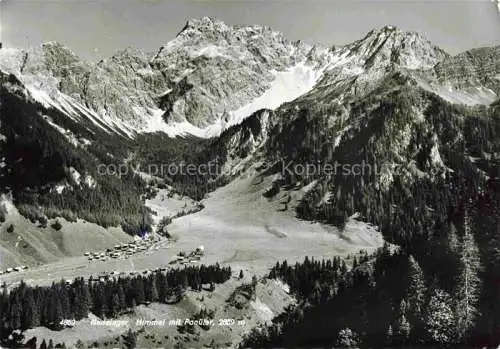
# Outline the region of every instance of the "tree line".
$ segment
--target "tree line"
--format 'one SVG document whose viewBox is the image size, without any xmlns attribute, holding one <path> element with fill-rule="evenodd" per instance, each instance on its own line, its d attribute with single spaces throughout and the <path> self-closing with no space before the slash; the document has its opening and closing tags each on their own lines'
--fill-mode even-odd
<svg viewBox="0 0 500 349">
<path fill-rule="evenodd" d="M 180 269 L 171 269 L 166 272 L 156 271 L 147 275 L 130 276 L 105 279 L 101 278 L 95 279 L 91 277 L 86 281 L 82 278 L 77 278 L 70 284 L 63 280 L 53 284 L 49 287 L 32 287 L 23 282 L 15 288 L 9 291 L 4 283 L 0 301 L 0 338 L 5 339 L 15 330 L 24 330 L 35 327 L 42 326 L 54 329 L 61 329 L 61 319 L 73 319 L 78 320 L 87 317 L 90 312 L 101 318 L 113 318 L 138 305 L 153 302 L 173 303 L 179 301 L 182 297 L 183 293 L 188 287 L 194 290 L 201 290 L 204 284 L 209 285 L 209 290 L 214 290 L 214 284 L 226 282 L 231 276 L 231 267 L 222 267 L 217 264 L 213 265 L 190 266 Z"/>
</svg>

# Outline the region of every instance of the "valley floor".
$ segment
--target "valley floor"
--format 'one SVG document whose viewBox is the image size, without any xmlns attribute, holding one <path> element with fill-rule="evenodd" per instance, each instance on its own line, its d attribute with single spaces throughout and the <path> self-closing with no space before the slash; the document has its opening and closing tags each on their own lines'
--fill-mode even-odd
<svg viewBox="0 0 500 349">
<path fill-rule="evenodd" d="M 320 259 L 357 252 L 362 249 L 370 251 L 383 245 L 383 238 L 375 228 L 363 222 L 351 219 L 343 232 L 332 226 L 297 219 L 292 209 L 280 213 L 278 200 L 269 200 L 262 196 L 263 189 L 270 184 L 271 178 L 266 178 L 257 184 L 254 178 L 241 178 L 215 191 L 203 203 L 206 207 L 198 212 L 175 219 L 168 227 L 169 233 L 174 236 L 175 242 L 171 243 L 164 241 L 157 243 L 145 252 L 133 255 L 124 260 L 120 259 L 110 259 L 106 261 L 89 261 L 85 256 L 66 257 L 54 262 L 30 268 L 25 271 L 1 275 L 0 281 L 11 285 L 22 280 L 30 284 L 47 285 L 62 279 L 72 279 L 80 276 L 87 277 L 115 271 L 126 273 L 169 266 L 169 262 L 181 251 L 189 252 L 201 245 L 205 247 L 205 254 L 199 263 L 212 264 L 217 262 L 223 265 L 229 265 L 235 270 L 242 270 L 247 274 L 264 275 L 278 261 L 286 260 L 293 263 L 302 260 L 306 256 Z M 292 192 L 289 196 L 299 195 L 301 191 Z M 99 250 L 114 246 L 99 246 Z"/>
</svg>

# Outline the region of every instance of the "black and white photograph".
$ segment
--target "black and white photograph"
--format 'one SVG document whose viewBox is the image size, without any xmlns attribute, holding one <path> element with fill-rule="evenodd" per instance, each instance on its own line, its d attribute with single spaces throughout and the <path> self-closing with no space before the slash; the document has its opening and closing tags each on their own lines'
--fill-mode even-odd
<svg viewBox="0 0 500 349">
<path fill-rule="evenodd" d="M 299 349 L 392 349 L 500 349 L 500 0 L 0 0 L 0 348 L 61 349 Z"/>
</svg>

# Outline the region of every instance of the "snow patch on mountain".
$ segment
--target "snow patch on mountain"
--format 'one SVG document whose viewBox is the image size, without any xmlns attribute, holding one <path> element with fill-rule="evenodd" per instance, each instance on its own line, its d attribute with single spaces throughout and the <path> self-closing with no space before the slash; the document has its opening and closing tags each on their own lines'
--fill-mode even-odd
<svg viewBox="0 0 500 349">
<path fill-rule="evenodd" d="M 149 111 L 149 115 L 150 115 L 147 120 L 147 124 L 144 132 L 151 133 L 162 131 L 170 135 L 168 131 L 169 127 L 165 122 L 162 116 L 164 113 L 164 111 L 160 109 L 150 109 Z"/>
<path fill-rule="evenodd" d="M 274 71 L 275 78 L 272 82 L 270 88 L 257 98 L 248 104 L 234 111 L 229 112 L 230 118 L 227 127 L 241 123 L 244 119 L 260 109 L 275 109 L 284 103 L 289 102 L 309 92 L 314 86 L 322 75 L 323 70 L 316 70 L 312 67 L 305 64 L 305 62 L 301 62 L 295 66 L 285 71 L 279 72 Z"/>
<path fill-rule="evenodd" d="M 219 57 L 227 59 L 232 59 L 232 57 L 225 52 L 222 48 L 212 44 L 211 44 L 204 47 L 197 51 L 192 51 L 188 53 L 189 57 L 192 58 L 196 58 L 200 56 L 204 56 L 210 58 L 214 58 Z"/>
<path fill-rule="evenodd" d="M 194 72 L 195 69 L 191 68 L 186 68 L 185 70 L 180 73 L 177 77 L 172 79 L 173 82 L 178 83 L 184 78 Z"/>
<path fill-rule="evenodd" d="M 285 71 L 272 71 L 274 78 L 269 87 L 264 93 L 241 108 L 228 112 L 230 119 L 226 121 L 221 118 L 217 120 L 211 125 L 204 128 L 197 127 L 186 121 L 181 122 L 165 123 L 163 116 L 164 112 L 160 109 L 150 109 L 148 123 L 144 132 L 163 132 L 172 137 L 183 136 L 190 134 L 202 138 L 206 138 L 217 137 L 226 129 L 234 125 L 240 124 L 243 120 L 259 110 L 264 109 L 275 109 L 283 104 L 294 100 L 310 91 L 322 76 L 324 68 L 316 69 L 305 62 L 302 62 Z"/>
<path fill-rule="evenodd" d="M 426 90 L 435 93 L 445 100 L 451 103 L 470 105 L 468 106 L 477 105 L 488 105 L 496 101 L 500 97 L 495 92 L 488 88 L 482 86 L 465 89 L 459 89 L 449 85 L 445 86 L 441 85 L 433 85 L 422 79 L 418 79 L 419 85 Z"/>
<path fill-rule="evenodd" d="M 55 103 L 54 102 L 48 95 L 46 92 L 39 90 L 31 86 L 26 86 L 27 89 L 31 95 L 33 99 L 34 99 L 41 104 L 44 108 L 48 108 L 52 107 Z"/>
<path fill-rule="evenodd" d="M 143 131 L 147 133 L 161 132 L 165 133 L 170 137 L 184 136 L 191 135 L 201 138 L 208 138 L 219 135 L 223 127 L 223 126 L 217 124 L 204 128 L 198 128 L 187 121 L 175 122 L 167 124 L 163 118 L 164 111 L 160 109 L 149 109 L 148 113 L 147 124 Z"/>
</svg>

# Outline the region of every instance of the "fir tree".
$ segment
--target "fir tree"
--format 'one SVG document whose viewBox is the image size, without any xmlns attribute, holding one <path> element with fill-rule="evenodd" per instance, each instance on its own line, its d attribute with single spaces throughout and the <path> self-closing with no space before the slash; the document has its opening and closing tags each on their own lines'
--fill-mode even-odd
<svg viewBox="0 0 500 349">
<path fill-rule="evenodd" d="M 426 310 L 426 321 L 425 325 L 429 338 L 433 342 L 443 344 L 451 344 L 453 341 L 453 336 L 455 324 L 451 298 L 448 293 L 440 289 L 436 289 L 431 296 L 429 303 Z"/>
<path fill-rule="evenodd" d="M 27 343 L 26 341 L 26 348 L 33 349 L 37 349 L 37 339 L 36 337 L 32 337 Z"/>
<path fill-rule="evenodd" d="M 424 274 L 416 260 L 410 255 L 408 259 L 408 267 L 406 287 L 404 296 L 408 303 L 408 310 L 406 318 L 412 325 L 413 336 L 421 338 L 423 334 L 424 318 L 424 307 L 426 290 Z"/>
<path fill-rule="evenodd" d="M 110 313 L 111 317 L 114 317 L 119 314 L 120 309 L 120 299 L 118 294 L 116 292 L 114 295 L 113 293 L 110 309 Z"/>
<path fill-rule="evenodd" d="M 22 328 L 27 329 L 40 326 L 40 315 L 38 309 L 38 307 L 35 302 L 32 289 L 28 288 L 25 293 L 24 300 L 24 308 L 22 322 Z"/>
<path fill-rule="evenodd" d="M 127 333 L 124 335 L 122 335 L 123 340 L 123 344 L 126 349 L 132 349 L 136 348 L 137 342 L 137 337 L 135 333 L 130 329 L 129 329 Z"/>
<path fill-rule="evenodd" d="M 399 309 L 399 313 L 398 317 L 396 321 L 396 327 L 398 342 L 402 344 L 405 344 L 409 338 L 410 332 L 410 324 L 407 319 L 407 315 L 408 307 L 407 302 L 403 299 L 400 303 Z"/>
<path fill-rule="evenodd" d="M 457 283 L 455 292 L 456 303 L 455 308 L 455 312 L 457 320 L 457 335 L 459 340 L 464 340 L 469 334 L 475 323 L 475 319 L 478 314 L 477 308 L 481 285 L 479 274 L 481 268 L 479 256 L 479 251 L 472 233 L 468 225 L 470 224 L 467 219 L 464 235 L 461 243 L 459 255 L 459 270 Z"/>
<path fill-rule="evenodd" d="M 386 345 L 391 345 L 393 341 L 393 332 L 392 325 L 389 324 L 389 325 L 386 331 Z"/>
<path fill-rule="evenodd" d="M 156 301 L 159 299 L 158 290 L 157 286 L 156 277 L 153 275 L 151 279 L 150 287 L 151 291 L 151 301 Z"/>
<path fill-rule="evenodd" d="M 75 348 L 78 349 L 84 349 L 85 347 L 85 345 L 79 338 L 75 344 Z"/>
<path fill-rule="evenodd" d="M 9 324 L 11 329 L 19 329 L 21 328 L 22 312 L 22 308 L 18 295 L 16 295 L 11 304 L 10 311 L 10 320 Z"/>
</svg>

